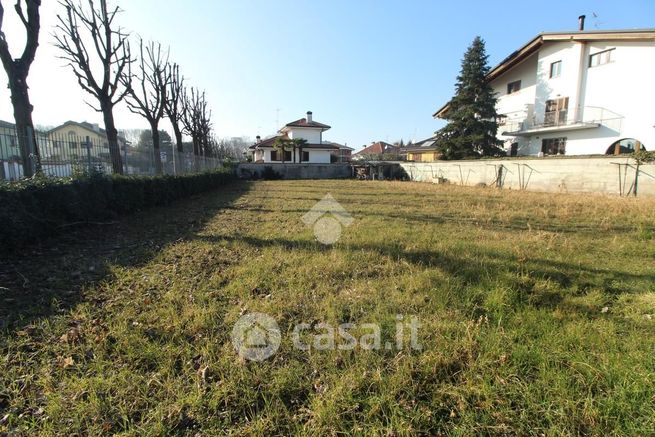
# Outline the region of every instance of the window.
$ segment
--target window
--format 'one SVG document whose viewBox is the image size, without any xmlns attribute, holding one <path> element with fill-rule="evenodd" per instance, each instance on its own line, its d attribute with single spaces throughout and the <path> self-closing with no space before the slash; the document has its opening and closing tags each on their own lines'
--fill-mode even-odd
<svg viewBox="0 0 655 437">
<path fill-rule="evenodd" d="M 555 78 L 560 77 L 561 73 L 561 71 L 562 61 L 557 61 L 550 64 L 550 78 Z"/>
<path fill-rule="evenodd" d="M 507 94 L 511 94 L 517 92 L 521 89 L 521 82 L 520 80 L 516 80 L 518 81 L 510 82 L 507 86 Z"/>
<path fill-rule="evenodd" d="M 304 162 L 308 162 L 309 160 L 309 152 L 307 151 L 303 151 L 302 154 L 302 161 Z"/>
<path fill-rule="evenodd" d="M 78 143 L 74 141 L 70 141 L 69 144 L 69 148 L 72 149 L 77 149 L 78 145 Z"/>
<path fill-rule="evenodd" d="M 646 151 L 645 147 L 640 141 L 633 138 L 629 138 L 621 140 L 614 143 L 607 149 L 606 154 L 609 155 L 617 155 L 622 154 L 633 153 L 640 150 Z"/>
<path fill-rule="evenodd" d="M 565 124 L 567 120 L 568 104 L 568 96 L 563 98 L 555 99 L 546 101 L 546 106 L 545 110 L 544 123 L 546 125 L 556 125 Z"/>
<path fill-rule="evenodd" d="M 287 161 L 292 161 L 292 152 L 290 151 L 284 151 L 284 160 Z"/>
<path fill-rule="evenodd" d="M 548 139 L 542 139 L 542 151 L 544 155 L 565 155 L 566 144 L 567 138 L 550 138 Z"/>
<path fill-rule="evenodd" d="M 612 53 L 614 49 L 609 49 L 593 54 L 591 54 L 589 58 L 589 67 L 594 67 L 612 62 Z"/>
<path fill-rule="evenodd" d="M 278 161 L 277 152 L 278 151 L 275 150 L 271 151 L 271 161 Z"/>
</svg>

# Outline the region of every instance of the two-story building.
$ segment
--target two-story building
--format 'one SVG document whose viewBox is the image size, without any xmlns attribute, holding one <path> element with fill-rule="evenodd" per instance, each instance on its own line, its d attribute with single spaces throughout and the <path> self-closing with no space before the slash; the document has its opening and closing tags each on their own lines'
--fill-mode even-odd
<svg viewBox="0 0 655 437">
<path fill-rule="evenodd" d="M 67 122 L 50 130 L 46 133 L 49 141 L 48 146 L 42 148 L 41 153 L 42 159 L 67 160 L 83 159 L 87 156 L 86 139 L 89 139 L 91 146 L 90 150 L 92 158 L 98 158 L 110 163 L 110 157 L 109 146 L 106 131 L 95 124 L 84 122 L 67 121 Z M 127 141 L 119 135 L 118 140 L 120 150 L 124 150 Z"/>
<path fill-rule="evenodd" d="M 339 151 L 339 147 L 323 140 L 323 133 L 331 128 L 330 126 L 314 121 L 312 112 L 308 111 L 305 118 L 288 123 L 278 131 L 277 135 L 262 140 L 258 135 L 256 143 L 249 147 L 253 158 L 253 162 L 260 163 L 293 163 L 326 164 L 331 163 L 332 152 Z M 306 141 L 301 150 L 288 149 L 283 152 L 276 147 L 276 141 L 279 138 L 291 140 L 302 139 Z"/>
<path fill-rule="evenodd" d="M 633 30 L 584 31 L 584 17 L 581 17 L 580 31 L 541 33 L 510 55 L 488 73 L 487 78 L 498 96 L 497 109 L 499 116 L 498 138 L 504 142 L 508 155 L 564 155 L 618 154 L 655 146 L 655 113 L 652 108 L 655 97 L 655 82 L 652 75 L 655 70 L 655 29 Z M 443 117 L 448 111 L 447 103 L 434 114 L 435 119 Z"/>
</svg>

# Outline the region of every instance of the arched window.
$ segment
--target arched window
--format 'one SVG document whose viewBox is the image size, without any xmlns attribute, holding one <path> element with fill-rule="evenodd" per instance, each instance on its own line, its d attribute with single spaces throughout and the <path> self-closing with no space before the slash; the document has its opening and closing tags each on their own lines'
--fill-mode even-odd
<svg viewBox="0 0 655 437">
<path fill-rule="evenodd" d="M 72 130 L 68 132 L 68 136 L 71 137 L 75 137 L 77 135 L 75 131 Z"/>
<path fill-rule="evenodd" d="M 613 155 L 626 154 L 633 153 L 640 150 L 646 151 L 646 147 L 638 140 L 633 138 L 627 138 L 614 142 L 607 150 L 605 155 Z"/>
</svg>

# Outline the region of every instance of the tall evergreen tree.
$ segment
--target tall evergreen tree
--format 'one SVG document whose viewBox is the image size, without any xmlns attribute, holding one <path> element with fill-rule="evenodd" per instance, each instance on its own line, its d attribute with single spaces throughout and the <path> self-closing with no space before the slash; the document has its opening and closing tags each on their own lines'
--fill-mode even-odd
<svg viewBox="0 0 655 437">
<path fill-rule="evenodd" d="M 499 146 L 503 143 L 496 138 L 498 128 L 496 106 L 497 99 L 492 88 L 485 78 L 491 69 L 487 63 L 489 57 L 486 53 L 484 40 L 478 36 L 467 50 L 462 61 L 460 74 L 457 78 L 456 93 L 450 102 L 446 116 L 448 124 L 436 133 L 440 151 L 444 159 L 460 159 L 469 157 L 494 156 L 504 155 L 504 151 Z"/>
</svg>

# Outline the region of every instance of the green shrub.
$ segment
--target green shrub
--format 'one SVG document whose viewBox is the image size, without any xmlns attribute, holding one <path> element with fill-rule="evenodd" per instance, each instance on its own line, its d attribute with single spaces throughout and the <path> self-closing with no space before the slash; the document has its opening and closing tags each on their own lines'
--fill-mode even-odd
<svg viewBox="0 0 655 437">
<path fill-rule="evenodd" d="M 22 245 L 59 233 L 73 223 L 88 223 L 111 219 L 126 214 L 152 207 L 166 205 L 176 200 L 217 188 L 225 184 L 234 178 L 232 172 L 210 172 L 195 175 L 179 176 L 132 177 L 124 176 L 106 176 L 95 174 L 74 178 L 63 178 L 59 179 L 39 178 L 9 183 L 0 183 L 0 250 L 5 251 L 14 249 Z"/>
</svg>

